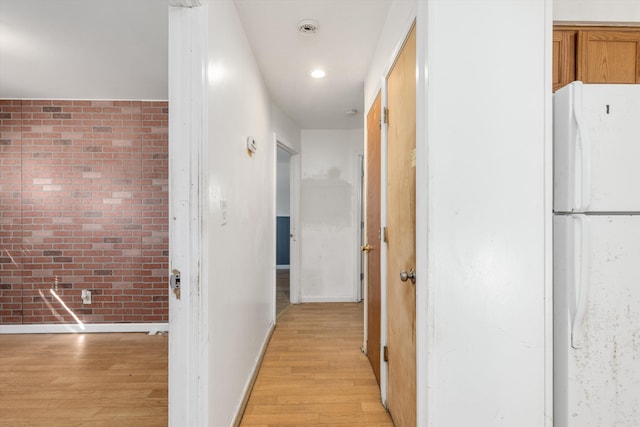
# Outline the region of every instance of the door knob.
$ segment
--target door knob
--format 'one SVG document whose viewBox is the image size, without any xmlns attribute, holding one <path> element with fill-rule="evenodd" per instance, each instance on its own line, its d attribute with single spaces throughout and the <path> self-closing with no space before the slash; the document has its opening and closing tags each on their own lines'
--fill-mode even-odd
<svg viewBox="0 0 640 427">
<path fill-rule="evenodd" d="M 400 278 L 402 282 L 406 282 L 407 280 L 411 280 L 412 284 L 415 284 L 416 280 L 415 268 L 411 268 L 408 272 L 403 270 L 400 274 Z"/>
<path fill-rule="evenodd" d="M 368 252 L 374 249 L 375 249 L 375 247 L 367 244 L 368 245 L 362 245 L 361 247 L 361 251 L 364 252 Z"/>
</svg>

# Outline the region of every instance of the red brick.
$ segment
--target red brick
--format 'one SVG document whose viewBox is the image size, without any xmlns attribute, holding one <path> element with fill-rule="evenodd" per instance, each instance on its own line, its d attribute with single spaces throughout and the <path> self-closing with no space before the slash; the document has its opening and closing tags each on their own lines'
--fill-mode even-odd
<svg viewBox="0 0 640 427">
<path fill-rule="evenodd" d="M 57 294 L 87 323 L 167 321 L 168 221 L 168 183 L 167 138 L 168 108 L 166 102 L 102 101 L 0 100 L 0 113 L 11 113 L 0 115 L 0 163 L 4 171 L 0 178 L 0 204 L 4 221 L 0 224 L 0 246 L 15 253 L 14 262 L 0 264 L 0 287 L 6 284 L 0 297 L 0 324 L 29 323 L 74 323 L 73 319 L 48 292 L 58 278 Z M 91 306 L 81 305 L 80 289 L 94 289 L 94 300 Z M 104 200 L 119 200 L 118 204 L 105 204 Z M 34 179 L 46 178 L 47 182 L 35 184 Z"/>
</svg>

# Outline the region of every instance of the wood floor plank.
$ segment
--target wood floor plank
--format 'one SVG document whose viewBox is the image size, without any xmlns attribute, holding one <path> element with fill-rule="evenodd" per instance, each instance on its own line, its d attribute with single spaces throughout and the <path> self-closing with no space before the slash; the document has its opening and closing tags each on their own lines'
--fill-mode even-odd
<svg viewBox="0 0 640 427">
<path fill-rule="evenodd" d="M 380 399 L 380 392 L 367 358 L 361 353 L 363 322 L 362 304 L 341 303 L 303 304 L 290 306 L 278 319 L 278 324 L 271 339 L 240 426 L 333 426 L 394 426 Z"/>
<path fill-rule="evenodd" d="M 166 426 L 168 421 L 167 403 L 168 389 L 167 376 L 168 338 L 161 335 L 152 336 L 138 333 L 121 334 L 60 334 L 0 335 L 0 426 L 91 427 Z"/>
</svg>

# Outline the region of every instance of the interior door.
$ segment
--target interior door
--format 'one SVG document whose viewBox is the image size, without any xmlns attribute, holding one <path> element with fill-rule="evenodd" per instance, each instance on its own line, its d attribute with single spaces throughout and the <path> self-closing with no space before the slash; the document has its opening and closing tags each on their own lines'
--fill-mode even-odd
<svg viewBox="0 0 640 427">
<path fill-rule="evenodd" d="M 415 188 L 416 104 L 416 37 L 414 25 L 387 79 L 388 96 L 387 203 L 387 242 L 388 246 L 387 269 L 388 353 L 388 376 L 387 405 L 396 427 L 412 427 L 416 425 L 416 393 L 415 292 L 414 276 L 415 260 Z"/>
<path fill-rule="evenodd" d="M 381 95 L 379 92 L 367 116 L 366 164 L 365 173 L 366 188 L 365 199 L 365 213 L 366 217 L 365 244 L 362 250 L 366 252 L 367 263 L 366 268 L 367 298 L 367 354 L 373 369 L 378 384 L 380 384 L 380 356 L 381 300 L 380 277 L 380 252 L 379 248 L 380 242 L 380 201 L 381 133 Z"/>
</svg>

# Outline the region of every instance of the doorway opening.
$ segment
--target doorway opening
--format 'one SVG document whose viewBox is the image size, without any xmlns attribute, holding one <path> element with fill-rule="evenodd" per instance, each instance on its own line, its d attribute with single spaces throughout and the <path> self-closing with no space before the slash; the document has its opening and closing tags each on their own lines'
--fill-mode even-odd
<svg viewBox="0 0 640 427">
<path fill-rule="evenodd" d="M 293 237 L 291 227 L 291 153 L 278 143 L 277 147 L 276 178 L 276 280 L 275 305 L 277 318 L 291 303 L 291 273 L 291 238 Z"/>
</svg>

